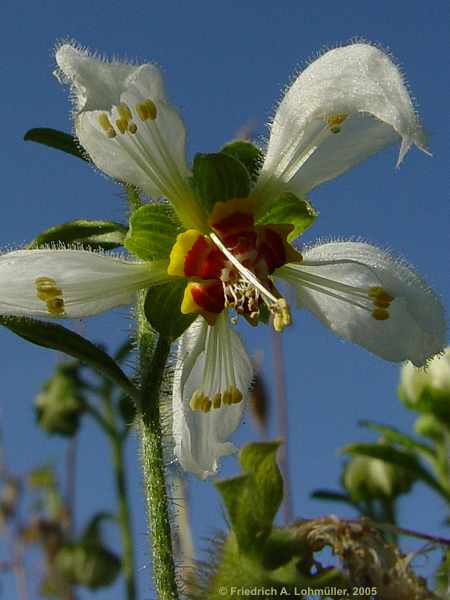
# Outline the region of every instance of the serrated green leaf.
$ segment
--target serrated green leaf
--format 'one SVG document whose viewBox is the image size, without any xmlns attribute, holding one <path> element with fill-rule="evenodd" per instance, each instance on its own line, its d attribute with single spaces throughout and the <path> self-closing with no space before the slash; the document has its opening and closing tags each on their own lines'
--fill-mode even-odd
<svg viewBox="0 0 450 600">
<path fill-rule="evenodd" d="M 112 221 L 94 220 L 74 220 L 49 228 L 39 235 L 27 246 L 32 249 L 51 244 L 61 243 L 66 245 L 75 244 L 80 244 L 95 249 L 101 249 L 108 250 L 116 248 L 123 245 L 127 229 L 124 225 Z"/>
<path fill-rule="evenodd" d="M 393 465 L 399 466 L 410 472 L 427 484 L 430 487 L 436 491 L 448 501 L 450 500 L 450 496 L 437 480 L 427 469 L 423 467 L 416 455 L 409 451 L 397 449 L 391 446 L 377 443 L 360 443 L 358 444 L 352 444 L 344 447 L 342 451 L 349 454 L 377 458 Z"/>
<path fill-rule="evenodd" d="M 77 157 L 83 160 L 88 160 L 85 154 L 81 150 L 77 138 L 67 133 L 50 128 L 35 128 L 26 132 L 24 136 L 24 141 L 31 141 L 42 144 L 55 149 L 59 150 Z"/>
<path fill-rule="evenodd" d="M 221 494 L 228 511 L 232 527 L 242 552 L 253 555 L 260 553 L 272 529 L 273 521 L 282 501 L 283 493 L 283 481 L 276 460 L 276 453 L 281 442 L 251 443 L 241 451 L 240 460 L 244 475 L 215 483 Z"/>
<path fill-rule="evenodd" d="M 140 399 L 139 392 L 112 358 L 102 350 L 78 334 L 60 325 L 52 323 L 26 318 L 0 316 L 0 324 L 7 328 L 20 337 L 34 344 L 62 352 L 83 362 L 100 372 L 119 386 L 129 395 L 136 400 Z"/>
<path fill-rule="evenodd" d="M 308 228 L 310 227 L 317 217 L 318 213 L 306 198 L 299 198 L 291 193 L 285 193 L 274 203 L 270 207 L 264 214 L 257 218 L 257 224 L 263 225 L 266 224 L 290 224 L 294 225 L 294 229 L 288 236 L 288 241 L 292 241 L 304 232 Z"/>
<path fill-rule="evenodd" d="M 193 186 L 199 199 L 207 213 L 210 213 L 215 203 L 235 198 L 243 198 L 248 197 L 250 190 L 250 176 L 245 166 L 238 160 L 229 155 L 222 153 L 215 153 L 211 154 L 197 154 L 194 159 L 193 166 Z"/>
<path fill-rule="evenodd" d="M 169 257 L 172 248 L 176 241 L 177 235 L 183 231 L 183 228 L 171 206 L 167 204 L 146 204 L 132 213 L 130 220 L 130 227 L 124 243 L 125 247 L 131 252 L 140 258 L 148 261 L 160 259 Z"/>
<path fill-rule="evenodd" d="M 145 301 L 144 308 L 147 319 L 154 330 L 168 340 L 173 341 L 179 337 L 193 322 L 197 316 L 196 314 L 182 314 L 180 308 L 186 286 L 186 280 L 175 280 L 172 282 L 150 288 L 147 293 Z"/>
<path fill-rule="evenodd" d="M 262 151 L 250 142 L 242 140 L 237 140 L 227 144 L 221 149 L 221 153 L 227 154 L 240 161 L 246 168 L 249 174 L 251 181 L 255 182 L 257 178 L 264 159 L 264 155 Z"/>
</svg>

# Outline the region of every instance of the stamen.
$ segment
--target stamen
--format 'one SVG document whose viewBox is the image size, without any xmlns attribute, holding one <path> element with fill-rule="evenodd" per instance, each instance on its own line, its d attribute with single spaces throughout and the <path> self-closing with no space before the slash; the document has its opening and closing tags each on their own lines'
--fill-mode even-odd
<svg viewBox="0 0 450 600">
<path fill-rule="evenodd" d="M 380 308 L 375 308 L 372 312 L 372 317 L 376 320 L 382 321 L 383 320 L 387 320 L 389 317 L 389 313 L 386 309 Z"/>
<path fill-rule="evenodd" d="M 242 393 L 233 385 L 231 385 L 222 393 L 216 392 L 210 400 L 209 396 L 199 389 L 194 392 L 190 401 L 190 407 L 193 411 L 208 412 L 212 409 L 217 409 L 222 406 L 228 406 L 240 403 L 243 397 Z"/>
<path fill-rule="evenodd" d="M 125 134 L 127 130 L 128 126 L 128 122 L 127 120 L 123 118 L 120 118 L 116 120 L 116 125 L 119 130 L 121 134 Z"/>
<path fill-rule="evenodd" d="M 346 119 L 348 115 L 344 113 L 336 113 L 338 114 L 331 115 L 326 118 L 326 121 L 330 128 L 330 131 L 335 134 L 339 133 L 341 129 L 340 126 Z"/>
<path fill-rule="evenodd" d="M 128 131 L 132 134 L 136 134 L 137 130 L 137 125 L 133 122 L 129 122 L 128 127 Z"/>
<path fill-rule="evenodd" d="M 98 117 L 98 122 L 100 126 L 104 131 L 107 137 L 112 139 L 112 138 L 116 137 L 116 133 L 111 123 L 107 114 L 105 113 L 101 113 Z"/>
<path fill-rule="evenodd" d="M 290 325 L 292 321 L 290 310 L 288 304 L 284 298 L 279 298 L 276 305 L 272 310 L 274 316 L 273 319 L 273 326 L 276 332 L 280 332 L 286 327 Z"/>
<path fill-rule="evenodd" d="M 117 111 L 119 115 L 120 118 L 126 120 L 124 121 L 128 121 L 132 119 L 132 114 L 130 109 L 126 103 L 119 103 L 117 106 Z"/>
<path fill-rule="evenodd" d="M 46 303 L 48 312 L 52 315 L 58 316 L 64 314 L 64 301 L 61 289 L 57 287 L 55 280 L 49 277 L 42 276 L 44 277 L 39 277 L 35 280 L 36 288 L 36 294 L 38 298 Z"/>
<path fill-rule="evenodd" d="M 155 120 L 157 116 L 157 109 L 155 103 L 149 99 L 144 100 L 146 101 L 136 104 L 135 109 L 142 121 L 151 120 Z"/>
</svg>

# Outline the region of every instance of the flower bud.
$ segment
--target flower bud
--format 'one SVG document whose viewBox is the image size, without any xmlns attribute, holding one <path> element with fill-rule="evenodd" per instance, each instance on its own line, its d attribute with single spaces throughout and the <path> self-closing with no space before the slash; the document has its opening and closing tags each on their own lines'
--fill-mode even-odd
<svg viewBox="0 0 450 600">
<path fill-rule="evenodd" d="M 80 393 L 77 366 L 69 365 L 62 365 L 57 368 L 53 376 L 46 381 L 41 392 L 37 396 L 35 400 L 35 409 L 37 421 L 42 428 L 49 433 L 70 436 L 74 435 L 78 429 L 80 416 L 84 409 L 84 402 Z"/>
<path fill-rule="evenodd" d="M 93 589 L 109 586 L 113 583 L 119 573 L 121 566 L 120 559 L 113 553 L 99 543 L 92 543 L 80 542 L 82 543 L 66 544 L 58 553 L 55 560 L 55 566 L 72 585 L 81 585 Z"/>
<path fill-rule="evenodd" d="M 415 477 L 400 467 L 395 466 L 382 460 L 363 456 L 354 456 L 345 466 L 342 476 L 342 483 L 354 501 L 359 501 L 377 498 L 385 499 L 394 498 L 401 494 L 407 493 L 414 481 Z"/>
<path fill-rule="evenodd" d="M 401 371 L 400 382 L 398 392 L 400 399 L 409 409 L 424 413 L 431 413 L 438 419 L 442 421 L 445 425 L 450 426 L 450 347 L 447 347 L 443 355 L 437 356 L 431 360 L 425 369 L 420 369 L 415 367 L 410 363 L 404 364 Z"/>
<path fill-rule="evenodd" d="M 440 422 L 431 414 L 421 414 L 416 420 L 414 426 L 416 433 L 422 436 L 427 437 L 435 441 L 441 441 L 444 436 L 444 429 Z"/>
</svg>

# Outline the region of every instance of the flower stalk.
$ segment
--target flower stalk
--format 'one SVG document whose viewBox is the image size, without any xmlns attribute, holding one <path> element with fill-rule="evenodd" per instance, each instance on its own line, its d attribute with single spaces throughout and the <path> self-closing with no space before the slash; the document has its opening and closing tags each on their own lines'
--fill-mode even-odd
<svg viewBox="0 0 450 600">
<path fill-rule="evenodd" d="M 178 594 L 172 544 L 163 453 L 160 406 L 160 389 L 170 349 L 170 342 L 160 336 L 155 346 L 155 335 L 146 321 L 141 301 L 138 305 L 138 340 L 142 379 L 141 445 L 144 480 L 153 562 L 153 578 L 158 600 L 178 600 Z"/>
</svg>

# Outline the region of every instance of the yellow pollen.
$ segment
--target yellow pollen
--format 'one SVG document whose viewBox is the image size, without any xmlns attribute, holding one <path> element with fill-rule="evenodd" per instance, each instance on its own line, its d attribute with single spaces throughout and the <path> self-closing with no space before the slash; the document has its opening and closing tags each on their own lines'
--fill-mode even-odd
<svg viewBox="0 0 450 600">
<path fill-rule="evenodd" d="M 125 120 L 126 121 L 131 120 L 132 118 L 132 114 L 130 109 L 127 104 L 123 103 L 121 103 L 117 105 L 117 111 L 119 115 L 120 118 Z"/>
<path fill-rule="evenodd" d="M 107 114 L 105 113 L 101 113 L 98 117 L 98 122 L 100 126 L 104 131 L 107 137 L 109 138 L 113 138 L 117 135 L 111 123 Z"/>
<path fill-rule="evenodd" d="M 217 409 L 221 407 L 222 400 L 221 393 L 219 392 L 215 394 L 212 399 L 212 405 L 214 409 Z"/>
<path fill-rule="evenodd" d="M 47 305 L 48 311 L 51 315 L 63 315 L 64 313 L 64 302 L 63 298 L 55 298 L 47 301 Z"/>
<path fill-rule="evenodd" d="M 286 327 L 290 325 L 292 322 L 289 306 L 284 298 L 279 298 L 276 303 L 271 307 L 271 311 L 273 315 L 273 326 L 275 331 L 280 332 Z"/>
<path fill-rule="evenodd" d="M 149 99 L 144 100 L 146 101 L 136 104 L 135 109 L 142 121 L 149 120 L 155 120 L 157 116 L 157 108 L 154 102 Z"/>
<path fill-rule="evenodd" d="M 387 320 L 389 317 L 389 312 L 384 308 L 375 308 L 372 312 L 372 317 L 376 320 L 380 321 Z"/>
<path fill-rule="evenodd" d="M 326 121 L 330 128 L 330 131 L 335 134 L 339 133 L 341 129 L 340 126 L 346 119 L 348 115 L 344 113 L 337 113 L 332 115 L 331 115 L 326 118 Z"/>
<path fill-rule="evenodd" d="M 128 125 L 128 124 L 127 120 L 123 118 L 120 118 L 116 120 L 116 125 L 119 130 L 121 134 L 123 134 L 127 131 Z"/>
<path fill-rule="evenodd" d="M 383 287 L 378 286 L 374 286 L 369 288 L 368 292 L 368 296 L 373 299 L 381 300 L 391 302 L 394 300 L 394 297 L 387 293 Z"/>
</svg>

